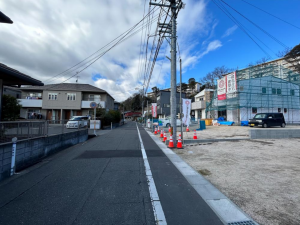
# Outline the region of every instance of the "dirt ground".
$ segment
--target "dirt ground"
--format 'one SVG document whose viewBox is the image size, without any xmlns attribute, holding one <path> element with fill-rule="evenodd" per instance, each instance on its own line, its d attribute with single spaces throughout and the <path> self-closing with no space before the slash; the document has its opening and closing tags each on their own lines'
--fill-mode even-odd
<svg viewBox="0 0 300 225">
<path fill-rule="evenodd" d="M 248 131 L 250 128 L 246 126 L 207 126 L 205 130 L 200 131 L 196 131 L 198 139 L 211 139 L 230 138 L 249 138 L 249 131 Z M 190 128 L 190 132 L 183 132 L 183 137 L 186 139 L 193 139 L 194 132 L 195 131 L 193 130 L 198 128 L 194 126 Z M 181 130 L 177 128 L 177 133 L 179 134 L 178 130 Z"/>
<path fill-rule="evenodd" d="M 182 150 L 174 150 L 178 155 L 196 170 L 205 177 L 223 193 L 256 221 L 260 224 L 269 225 L 300 225 L 300 139 L 261 140 L 250 140 L 236 141 L 218 142 L 195 144 L 192 146 L 187 146 Z M 220 129 L 208 128 L 207 133 L 203 132 L 201 137 L 206 138 L 212 138 L 213 129 L 224 138 L 228 138 L 235 134 L 235 137 L 247 135 L 248 127 L 220 127 Z"/>
</svg>

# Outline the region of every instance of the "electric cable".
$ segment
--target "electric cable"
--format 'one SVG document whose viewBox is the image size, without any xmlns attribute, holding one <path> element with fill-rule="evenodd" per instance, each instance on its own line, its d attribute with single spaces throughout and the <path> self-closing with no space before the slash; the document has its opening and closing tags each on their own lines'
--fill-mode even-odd
<svg viewBox="0 0 300 225">
<path fill-rule="evenodd" d="M 72 69 L 94 55 L 100 51 L 107 47 L 111 44 L 115 42 L 115 41 L 119 39 L 118 38 L 122 37 L 122 35 L 126 34 L 134 28 L 143 21 L 144 21 L 144 20 L 148 15 L 148 14 L 142 18 L 138 23 L 131 28 L 124 32 L 120 35 L 104 46 L 99 49 L 95 52 L 78 63 L 66 70 L 54 76 L 49 79 L 48 78 L 45 82 L 65 73 L 66 72 Z M 153 10 L 155 9 L 155 11 L 159 9 L 157 7 L 157 9 L 153 8 Z"/>
<path fill-rule="evenodd" d="M 291 23 L 280 18 L 279 17 L 272 14 L 252 4 L 244 0 L 241 0 L 244 2 L 261 11 L 264 12 L 269 15 L 278 19 L 278 20 L 282 20 L 281 21 L 286 23 L 298 29 L 300 29 L 300 27 L 297 26 Z"/>
<path fill-rule="evenodd" d="M 233 10 L 244 18 L 259 29 L 275 41 L 279 44 L 283 46 L 284 48 L 288 48 L 285 44 L 280 41 L 275 37 L 259 26 L 248 18 L 238 11 L 223 0 L 219 0 L 222 2 L 232 9 Z"/>
</svg>

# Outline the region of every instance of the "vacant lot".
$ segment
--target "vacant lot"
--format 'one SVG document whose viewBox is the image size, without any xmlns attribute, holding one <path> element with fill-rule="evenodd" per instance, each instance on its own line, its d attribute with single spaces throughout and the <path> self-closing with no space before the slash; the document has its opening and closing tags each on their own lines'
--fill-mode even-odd
<svg viewBox="0 0 300 225">
<path fill-rule="evenodd" d="M 281 139 L 279 140 L 249 140 L 224 142 L 204 143 L 191 146 L 187 146 L 182 150 L 173 150 L 178 154 L 189 164 L 196 170 L 203 175 L 222 192 L 260 224 L 281 225 L 300 225 L 300 139 Z M 229 138 L 247 135 L 247 127 L 216 127 L 209 129 L 204 132 L 200 131 L 199 138 Z M 214 130 L 218 132 L 211 132 Z"/>
</svg>

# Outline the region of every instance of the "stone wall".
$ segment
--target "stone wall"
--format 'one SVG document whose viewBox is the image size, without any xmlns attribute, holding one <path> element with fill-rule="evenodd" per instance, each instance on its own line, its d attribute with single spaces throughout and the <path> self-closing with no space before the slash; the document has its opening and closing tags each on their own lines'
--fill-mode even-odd
<svg viewBox="0 0 300 225">
<path fill-rule="evenodd" d="M 38 162 L 42 159 L 54 153 L 84 141 L 88 140 L 88 130 L 86 129 L 57 135 L 53 135 L 46 137 L 36 138 L 17 142 L 16 155 L 16 171 L 19 171 L 28 167 Z M 10 176 L 11 161 L 12 153 L 12 143 L 7 143 L 9 144 L 0 145 L 0 181 Z"/>
</svg>

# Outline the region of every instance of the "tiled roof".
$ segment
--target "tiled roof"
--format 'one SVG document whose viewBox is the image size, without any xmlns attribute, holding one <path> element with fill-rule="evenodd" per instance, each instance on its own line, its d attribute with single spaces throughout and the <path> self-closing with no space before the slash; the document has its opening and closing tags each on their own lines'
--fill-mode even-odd
<svg viewBox="0 0 300 225">
<path fill-rule="evenodd" d="M 12 24 L 14 22 L 12 20 L 3 13 L 0 11 L 0 22 L 3 23 L 8 23 Z"/>
<path fill-rule="evenodd" d="M 46 90 L 65 91 L 74 91 L 87 92 L 106 93 L 113 98 L 108 92 L 102 89 L 96 87 L 89 84 L 71 83 L 62 83 L 58 84 L 52 84 L 41 86 L 34 86 L 22 87 L 19 89 L 24 90 Z"/>
<path fill-rule="evenodd" d="M 43 85 L 43 83 L 42 82 L 27 75 L 20 72 L 19 71 L 7 66 L 4 64 L 0 63 L 0 73 L 8 74 L 10 76 L 17 77 L 15 78 L 20 79 L 30 83 L 32 83 L 32 85 Z"/>
</svg>

